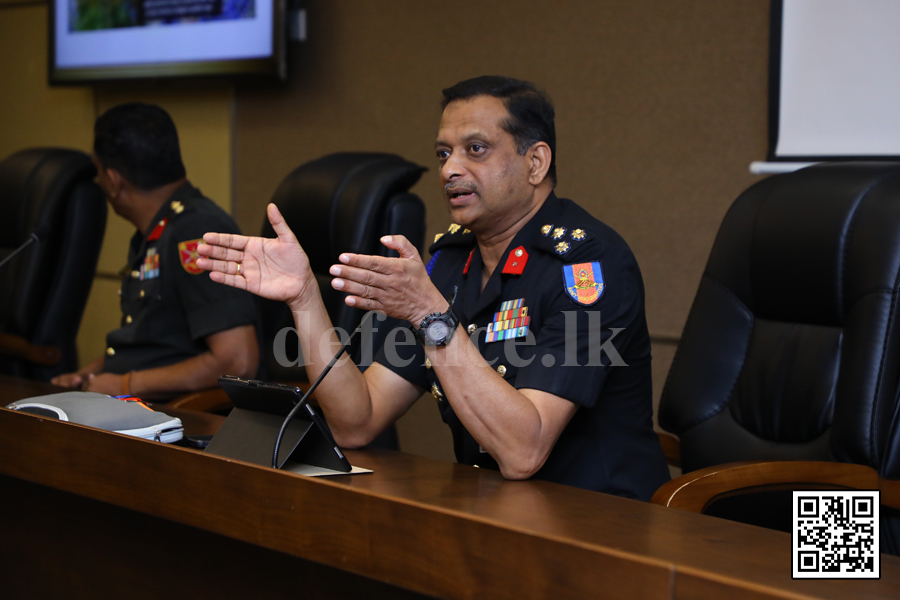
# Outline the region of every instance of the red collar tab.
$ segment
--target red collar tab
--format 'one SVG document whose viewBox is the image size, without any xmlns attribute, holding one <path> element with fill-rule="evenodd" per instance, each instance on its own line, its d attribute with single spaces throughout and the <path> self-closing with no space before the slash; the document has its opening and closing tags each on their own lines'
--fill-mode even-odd
<svg viewBox="0 0 900 600">
<path fill-rule="evenodd" d="M 157 224 L 151 232 L 147 239 L 148 242 L 158 240 L 163 232 L 166 226 L 168 218 L 165 218 L 160 221 Z"/>
<path fill-rule="evenodd" d="M 463 274 L 467 274 L 469 269 L 473 254 L 474 254 L 474 247 L 470 253 L 464 268 Z"/>
<path fill-rule="evenodd" d="M 508 256 L 502 272 L 504 274 L 521 275 L 526 265 L 528 258 L 528 254 L 522 245 L 511 251 Z"/>
</svg>

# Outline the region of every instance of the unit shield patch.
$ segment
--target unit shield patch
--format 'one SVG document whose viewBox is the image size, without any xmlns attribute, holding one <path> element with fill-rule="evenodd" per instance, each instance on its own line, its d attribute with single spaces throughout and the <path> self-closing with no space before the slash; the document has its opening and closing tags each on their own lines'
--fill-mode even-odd
<svg viewBox="0 0 900 600">
<path fill-rule="evenodd" d="M 589 306 L 597 302 L 603 294 L 604 285 L 600 262 L 591 262 L 568 265 L 562 267 L 566 291 L 571 298 L 582 305 Z"/>
<path fill-rule="evenodd" d="M 202 242 L 202 239 L 195 239 L 182 242 L 178 245 L 181 264 L 185 271 L 193 275 L 199 274 L 203 272 L 196 264 L 199 257 L 197 250 L 198 245 Z"/>
</svg>

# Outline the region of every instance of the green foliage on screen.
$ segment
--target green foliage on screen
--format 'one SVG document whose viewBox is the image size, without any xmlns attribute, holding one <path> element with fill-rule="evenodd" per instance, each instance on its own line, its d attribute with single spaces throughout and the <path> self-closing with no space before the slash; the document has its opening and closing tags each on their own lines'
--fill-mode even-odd
<svg viewBox="0 0 900 600">
<path fill-rule="evenodd" d="M 126 0 L 74 0 L 77 4 L 77 17 L 72 26 L 73 31 L 85 31 L 137 26 L 137 12 L 133 2 Z"/>
</svg>

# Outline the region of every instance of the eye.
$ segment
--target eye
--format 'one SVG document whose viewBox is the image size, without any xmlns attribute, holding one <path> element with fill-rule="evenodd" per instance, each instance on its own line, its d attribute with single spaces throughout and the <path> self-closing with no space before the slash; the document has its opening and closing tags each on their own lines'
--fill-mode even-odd
<svg viewBox="0 0 900 600">
<path fill-rule="evenodd" d="M 473 154 L 480 154 L 484 152 L 485 148 L 483 145 L 479 144 L 473 144 L 469 146 L 469 152 Z"/>
<path fill-rule="evenodd" d="M 450 152 L 448 150 L 444 149 L 440 149 L 436 151 L 436 155 L 439 160 L 439 161 L 443 162 L 447 160 L 450 156 Z"/>
</svg>

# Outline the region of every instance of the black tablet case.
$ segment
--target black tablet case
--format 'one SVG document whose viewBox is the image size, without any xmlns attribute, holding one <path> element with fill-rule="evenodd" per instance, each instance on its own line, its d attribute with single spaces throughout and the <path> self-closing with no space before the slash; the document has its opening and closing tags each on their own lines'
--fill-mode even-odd
<svg viewBox="0 0 900 600">
<path fill-rule="evenodd" d="M 286 416 L 302 398 L 302 391 L 297 387 L 225 376 L 218 379 L 234 406 L 226 420 L 210 442 L 205 451 L 213 454 L 271 467 L 275 441 Z M 352 466 L 337 446 L 326 423 L 309 404 L 305 404 L 297 413 L 287 428 L 279 448 L 277 467 L 282 468 L 287 461 L 296 462 L 341 472 L 351 472 Z"/>
</svg>

